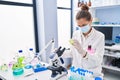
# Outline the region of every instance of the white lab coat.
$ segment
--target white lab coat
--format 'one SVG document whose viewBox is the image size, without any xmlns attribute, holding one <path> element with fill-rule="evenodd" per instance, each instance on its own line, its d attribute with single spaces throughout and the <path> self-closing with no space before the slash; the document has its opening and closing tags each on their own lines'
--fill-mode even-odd
<svg viewBox="0 0 120 80">
<path fill-rule="evenodd" d="M 88 53 L 86 57 L 84 59 L 82 56 L 74 47 L 75 46 L 71 46 L 70 50 L 66 50 L 63 55 L 62 57 L 66 58 L 70 57 L 73 58 L 72 62 L 72 66 L 73 66 L 89 70 L 94 72 L 94 76 L 100 76 L 102 77 L 103 75 L 101 71 L 102 71 L 102 65 L 101 65 L 103 60 L 104 50 L 104 42 L 105 44 L 104 38 L 104 34 L 98 31 L 93 28 L 92 27 L 92 31 L 87 35 L 89 36 L 85 37 L 84 36 L 80 30 L 78 30 L 73 33 L 73 37 L 71 38 L 78 40 L 79 42 L 82 46 L 84 50 L 87 50 L 89 44 L 90 45 L 93 47 L 91 48 L 95 50 L 95 53 L 92 55 Z"/>
</svg>

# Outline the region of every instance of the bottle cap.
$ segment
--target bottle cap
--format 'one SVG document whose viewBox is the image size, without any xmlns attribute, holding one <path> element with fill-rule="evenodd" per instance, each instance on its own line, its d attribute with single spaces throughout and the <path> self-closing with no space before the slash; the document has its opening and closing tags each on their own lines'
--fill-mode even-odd
<svg viewBox="0 0 120 80">
<path fill-rule="evenodd" d="M 17 52 L 21 53 L 24 51 L 20 50 Z"/>
<path fill-rule="evenodd" d="M 28 49 L 31 51 L 33 51 L 33 48 Z"/>
</svg>

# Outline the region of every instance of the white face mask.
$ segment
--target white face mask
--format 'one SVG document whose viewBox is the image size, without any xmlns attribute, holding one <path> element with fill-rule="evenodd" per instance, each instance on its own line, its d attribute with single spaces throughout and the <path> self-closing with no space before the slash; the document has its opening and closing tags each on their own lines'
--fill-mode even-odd
<svg viewBox="0 0 120 80">
<path fill-rule="evenodd" d="M 87 33 L 89 31 L 91 27 L 89 25 L 88 23 L 88 25 L 81 27 L 80 26 L 82 33 Z"/>
</svg>

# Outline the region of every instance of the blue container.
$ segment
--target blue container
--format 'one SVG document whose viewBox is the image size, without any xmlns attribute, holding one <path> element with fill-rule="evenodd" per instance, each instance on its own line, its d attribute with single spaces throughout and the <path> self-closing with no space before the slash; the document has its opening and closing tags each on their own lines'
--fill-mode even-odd
<svg viewBox="0 0 120 80">
<path fill-rule="evenodd" d="M 102 78 L 98 77 L 96 77 L 95 80 L 102 80 Z"/>
<path fill-rule="evenodd" d="M 23 74 L 24 72 L 23 68 L 20 68 L 13 70 L 13 75 L 15 76 L 19 76 Z"/>
<path fill-rule="evenodd" d="M 43 71 L 48 70 L 47 68 L 39 64 L 35 65 L 37 66 L 32 67 L 34 72 L 37 73 L 35 72 L 39 72 Z"/>
<path fill-rule="evenodd" d="M 120 36 L 116 36 L 115 41 L 115 43 L 120 43 Z"/>
</svg>

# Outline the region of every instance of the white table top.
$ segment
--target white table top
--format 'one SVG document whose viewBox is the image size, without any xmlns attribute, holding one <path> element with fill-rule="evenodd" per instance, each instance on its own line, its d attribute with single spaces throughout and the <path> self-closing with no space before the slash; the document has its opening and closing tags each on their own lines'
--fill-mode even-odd
<svg viewBox="0 0 120 80">
<path fill-rule="evenodd" d="M 44 80 L 42 79 L 46 80 L 50 80 L 51 72 L 50 70 L 45 70 L 47 71 L 37 72 L 39 73 L 34 73 L 33 75 L 26 77 L 25 78 L 23 73 L 23 75 L 18 77 L 17 75 L 17 77 L 13 76 L 12 72 L 8 71 L 10 72 L 0 72 L 0 75 L 6 79 L 7 80 Z M 68 80 L 68 77 L 66 76 L 60 79 L 61 80 Z"/>
<path fill-rule="evenodd" d="M 6 79 L 4 80 L 50 80 L 50 77 L 52 72 L 49 70 L 44 71 L 40 72 L 34 73 L 30 76 L 25 77 L 25 73 L 23 75 L 19 76 L 13 76 L 12 70 L 10 69 L 6 72 L 0 71 L 0 78 L 2 75 L 2 77 Z M 60 79 L 61 80 L 68 80 L 68 77 L 66 76 Z M 25 72 L 27 71 L 23 71 Z"/>
<path fill-rule="evenodd" d="M 12 70 L 10 69 L 9 68 L 7 72 L 4 72 L 0 71 L 0 79 L 1 77 L 6 78 L 2 80 L 50 80 L 51 77 L 51 73 L 53 73 L 49 70 L 44 71 L 35 73 L 33 72 L 32 68 L 30 71 L 26 71 L 28 70 L 24 69 L 24 74 L 20 76 L 13 76 Z M 69 73 L 70 73 L 68 70 L 68 75 L 61 78 L 58 80 L 68 80 L 69 75 L 70 77 Z M 33 73 L 32 75 L 25 77 L 27 73 Z M 42 64 L 45 64 L 47 66 L 49 65 L 44 63 Z M 92 80 L 94 79 L 89 79 Z"/>
</svg>

